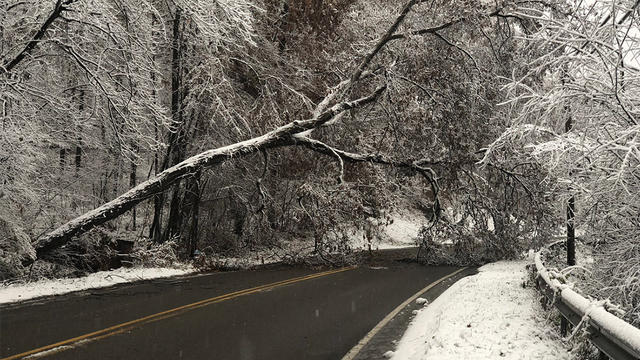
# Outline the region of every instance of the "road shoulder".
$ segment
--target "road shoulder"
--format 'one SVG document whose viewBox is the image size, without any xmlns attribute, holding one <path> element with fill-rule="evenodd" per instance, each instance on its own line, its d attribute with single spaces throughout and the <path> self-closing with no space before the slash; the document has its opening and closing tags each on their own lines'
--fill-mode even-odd
<svg viewBox="0 0 640 360">
<path fill-rule="evenodd" d="M 384 354 L 394 349 L 402 337 L 418 310 L 424 307 L 424 303 L 419 303 L 415 301 L 411 301 L 402 308 L 391 320 L 387 322 L 369 339 L 362 339 L 367 342 L 360 348 L 356 350 L 355 348 L 342 359 L 344 360 L 361 360 L 384 359 Z M 426 299 L 429 303 L 433 301 L 451 286 L 459 280 L 467 276 L 473 275 L 477 273 L 477 269 L 473 268 L 466 268 L 458 273 L 441 281 L 425 291 L 424 289 L 418 294 L 418 298 Z"/>
</svg>

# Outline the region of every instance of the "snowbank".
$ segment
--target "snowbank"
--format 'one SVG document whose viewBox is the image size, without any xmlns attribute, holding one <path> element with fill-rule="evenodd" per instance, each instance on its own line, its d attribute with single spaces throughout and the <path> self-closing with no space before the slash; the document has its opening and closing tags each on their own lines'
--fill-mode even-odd
<svg viewBox="0 0 640 360">
<path fill-rule="evenodd" d="M 537 301 L 534 289 L 521 287 L 526 276 L 525 261 L 505 261 L 482 266 L 478 275 L 464 278 L 456 283 L 432 303 L 419 312 L 399 343 L 393 357 L 394 360 L 450 359 L 571 359 L 568 351 L 564 348 L 553 330 L 546 326 L 547 322 L 540 306 Z"/>
<path fill-rule="evenodd" d="M 182 275 L 192 273 L 197 271 L 192 267 L 178 268 L 121 268 L 114 270 L 97 272 L 84 277 L 49 280 L 44 280 L 22 284 L 14 284 L 6 286 L 0 286 L 0 304 L 20 301 L 45 296 L 64 294 L 70 292 L 95 288 L 107 287 L 116 284 L 144 280 Z"/>
</svg>

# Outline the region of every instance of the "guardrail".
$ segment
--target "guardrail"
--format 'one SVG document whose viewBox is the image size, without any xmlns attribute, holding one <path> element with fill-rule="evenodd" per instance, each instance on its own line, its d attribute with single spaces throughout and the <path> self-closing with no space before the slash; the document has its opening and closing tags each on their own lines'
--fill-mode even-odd
<svg viewBox="0 0 640 360">
<path fill-rule="evenodd" d="M 576 327 L 581 321 L 588 326 L 589 340 L 604 354 L 614 360 L 640 359 L 640 329 L 635 327 L 605 310 L 602 306 L 585 298 L 567 286 L 551 276 L 549 272 L 542 263 L 540 250 L 535 257 L 535 262 L 537 273 L 536 284 L 538 288 L 559 311 L 564 318 Z"/>
</svg>

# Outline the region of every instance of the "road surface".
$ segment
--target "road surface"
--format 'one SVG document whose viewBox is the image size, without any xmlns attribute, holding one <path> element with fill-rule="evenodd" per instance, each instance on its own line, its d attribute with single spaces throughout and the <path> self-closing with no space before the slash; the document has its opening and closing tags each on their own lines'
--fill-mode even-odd
<svg viewBox="0 0 640 360">
<path fill-rule="evenodd" d="M 340 359 L 372 328 L 398 305 L 422 288 L 458 269 L 454 267 L 428 267 L 389 258 L 352 268 L 315 270 L 285 267 L 263 270 L 217 273 L 173 279 L 158 280 L 56 297 L 20 305 L 0 307 L 0 359 L 19 358 L 33 352 L 46 359 L 321 359 Z"/>
</svg>

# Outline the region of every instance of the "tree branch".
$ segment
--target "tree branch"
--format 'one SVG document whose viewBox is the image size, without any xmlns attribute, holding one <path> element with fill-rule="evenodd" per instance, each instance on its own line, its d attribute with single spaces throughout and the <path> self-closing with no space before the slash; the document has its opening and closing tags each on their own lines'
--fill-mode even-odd
<svg viewBox="0 0 640 360">
<path fill-rule="evenodd" d="M 386 43 L 395 40 L 401 39 L 405 39 L 412 36 L 432 34 L 434 35 L 438 35 L 437 32 L 448 28 L 459 23 L 464 23 L 467 19 L 463 17 L 432 27 L 418 30 L 411 31 L 407 33 L 395 34 L 386 38 Z M 502 7 L 486 15 L 489 17 L 501 16 Z"/>
<path fill-rule="evenodd" d="M 76 0 L 57 0 L 53 12 L 48 17 L 33 37 L 27 44 L 23 50 L 12 60 L 1 65 L 0 68 L 0 75 L 10 72 L 13 68 L 21 62 L 25 57 L 31 53 L 35 47 L 43 38 L 51 25 L 62 13 L 68 5 L 72 4 Z"/>
<path fill-rule="evenodd" d="M 378 53 L 394 36 L 394 34 L 398 28 L 402 23 L 414 5 L 420 2 L 420 0 L 410 0 L 405 5 L 400 13 L 391 26 L 387 30 L 384 35 L 380 38 L 374 47 L 363 59 L 360 64 L 353 73 L 349 82 L 354 83 L 359 80 L 361 75 L 366 69 L 372 60 Z"/>
<path fill-rule="evenodd" d="M 387 42 L 400 39 L 404 39 L 409 37 L 419 35 L 434 34 L 438 31 L 448 28 L 454 25 L 465 21 L 465 18 L 458 18 L 460 19 L 453 20 L 443 24 L 429 28 L 419 30 L 411 31 L 407 33 L 396 34 L 388 38 Z"/>
<path fill-rule="evenodd" d="M 467 51 L 461 47 L 453 43 L 436 31 L 436 32 L 432 33 L 448 45 L 457 49 L 470 58 L 473 63 L 476 70 L 481 71 L 474 57 Z"/>
<path fill-rule="evenodd" d="M 306 137 L 299 136 L 294 138 L 296 143 L 306 147 L 314 151 L 333 157 L 337 156 L 342 164 L 345 161 L 356 163 L 362 163 L 366 162 L 406 169 L 415 171 L 421 174 L 427 181 L 430 185 L 434 198 L 433 202 L 434 214 L 433 222 L 438 218 L 440 211 L 440 205 L 438 196 L 439 190 L 439 186 L 437 180 L 435 171 L 431 168 L 422 166 L 422 164 L 433 162 L 422 159 L 410 162 L 406 161 L 397 161 L 380 154 L 365 154 L 353 153 L 337 149 L 317 140 Z"/>
</svg>

